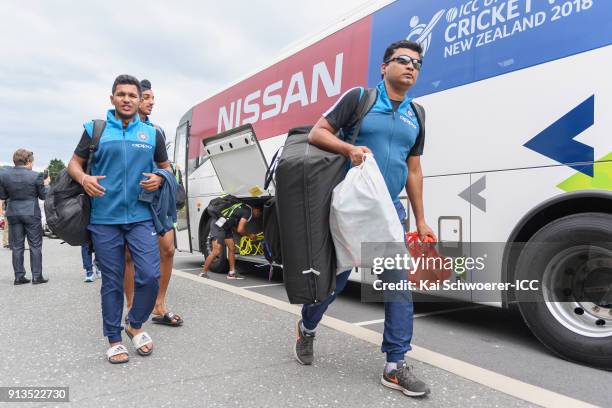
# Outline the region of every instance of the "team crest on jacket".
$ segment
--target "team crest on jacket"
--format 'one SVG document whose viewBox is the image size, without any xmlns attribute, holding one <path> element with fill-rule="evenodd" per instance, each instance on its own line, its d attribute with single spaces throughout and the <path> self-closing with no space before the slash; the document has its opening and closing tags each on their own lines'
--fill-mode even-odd
<svg viewBox="0 0 612 408">
<path fill-rule="evenodd" d="M 148 136 L 143 132 L 142 132 L 138 134 L 138 138 L 142 141 L 146 141 L 148 138 Z"/>
</svg>

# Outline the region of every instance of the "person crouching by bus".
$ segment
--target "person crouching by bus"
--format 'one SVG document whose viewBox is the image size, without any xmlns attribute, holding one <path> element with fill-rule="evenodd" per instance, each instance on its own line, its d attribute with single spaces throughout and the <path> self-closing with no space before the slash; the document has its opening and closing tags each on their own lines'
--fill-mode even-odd
<svg viewBox="0 0 612 408">
<path fill-rule="evenodd" d="M 175 251 L 174 240 L 174 229 L 168 231 L 162 236 L 158 236 L 160 252 L 160 286 L 153 311 L 152 322 L 175 327 L 183 325 L 183 318 L 179 315 L 169 311 L 166 302 L 166 295 L 172 273 L 173 263 L 173 259 Z M 149 115 L 151 115 L 155 102 L 152 86 L 149 80 L 144 79 L 140 83 L 142 90 L 142 100 L 139 107 L 139 114 L 141 121 L 158 130 L 164 138 L 164 142 L 166 141 L 165 134 L 162 128 L 152 123 L 149 119 Z M 127 310 L 131 309 L 133 303 L 134 289 L 134 266 L 129 249 L 126 246 L 126 262 L 124 280 L 124 286 Z"/>
<path fill-rule="evenodd" d="M 111 345 L 106 353 L 107 360 L 113 364 L 126 363 L 129 359 L 128 349 L 122 345 L 122 320 L 124 297 L 125 245 L 129 247 L 135 266 L 137 284 L 135 288 L 134 303 L 129 313 L 129 324 L 124 329 L 140 356 L 149 356 L 153 350 L 153 341 L 142 327 L 151 314 L 159 288 L 160 266 L 159 246 L 150 205 L 138 199 L 142 190 L 150 192 L 157 191 L 164 181 L 163 177 L 152 173 L 158 168 L 171 171 L 163 137 L 159 131 L 141 122 L 138 112 L 141 96 L 140 82 L 132 75 L 120 75 L 114 80 L 110 100 L 114 108 L 107 112 L 105 128 L 97 148 L 90 175 L 83 172 L 89 156 L 94 122 L 84 123 L 85 130 L 68 166 L 68 172 L 75 181 L 81 184 L 88 195 L 96 198 L 91 200 L 91 217 L 88 229 L 102 274 L 101 288 L 103 333 Z"/>
<path fill-rule="evenodd" d="M 322 149 L 344 155 L 356 166 L 361 164 L 366 153 L 372 153 L 380 169 L 396 209 L 400 221 L 403 225 L 407 214 L 398 197 L 405 186 L 411 203 L 419 235 L 423 239 L 427 236 L 436 239 L 432 230 L 425 222 L 422 197 L 423 179 L 420 161 L 424 142 L 424 123 L 419 123 L 416 110 L 420 107 L 413 106 L 406 92 L 416 83 L 422 63 L 422 47 L 414 42 L 403 40 L 389 45 L 385 52 L 381 66 L 382 81 L 377 85 L 377 98 L 373 107 L 363 120 L 363 125 L 354 145 L 343 140 L 351 140 L 353 117 L 363 93 L 363 88 L 354 88 L 346 92 L 315 125 L 309 135 L 309 142 Z M 386 363 L 380 380 L 384 386 L 401 391 L 407 396 L 422 396 L 429 393 L 428 385 L 417 378 L 405 362 L 405 355 L 411 348 L 413 321 L 413 306 L 410 292 L 406 290 L 391 294 L 385 293 L 385 322 L 381 351 L 386 354 Z M 348 270 L 337 275 L 335 293 L 320 303 L 302 306 L 302 319 L 297 322 L 297 339 L 294 346 L 295 357 L 302 365 L 311 365 L 314 359 L 313 346 L 316 328 L 327 308 L 344 288 L 352 271 Z M 382 278 L 397 282 L 406 281 L 405 270 L 385 270 Z M 340 137 L 334 135 L 341 129 Z"/>
<path fill-rule="evenodd" d="M 252 208 L 246 204 L 239 204 L 231 211 L 227 217 L 212 217 L 210 227 L 212 242 L 212 249 L 207 257 L 203 266 L 203 271 L 199 276 L 208 278 L 209 267 L 213 260 L 220 255 L 223 248 L 223 244 L 227 245 L 228 251 L 229 271 L 226 279 L 243 279 L 245 278 L 235 272 L 235 245 L 233 237 L 233 229 L 241 236 L 247 236 L 252 240 L 256 240 L 256 234 L 251 234 L 247 233 L 247 226 L 251 219 L 258 219 L 262 213 L 261 209 L 256 207 Z"/>
</svg>

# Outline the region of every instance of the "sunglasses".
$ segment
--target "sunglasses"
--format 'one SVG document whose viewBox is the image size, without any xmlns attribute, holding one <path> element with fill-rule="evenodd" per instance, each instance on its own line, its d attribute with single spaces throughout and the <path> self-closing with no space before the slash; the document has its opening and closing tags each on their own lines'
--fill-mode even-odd
<svg viewBox="0 0 612 408">
<path fill-rule="evenodd" d="M 404 55 L 400 55 L 400 56 L 393 58 L 391 58 L 385 61 L 385 65 L 393 61 L 395 61 L 400 64 L 406 66 L 412 63 L 413 67 L 417 70 L 421 70 L 422 65 L 423 63 L 422 59 L 411 58 L 411 57 Z"/>
</svg>

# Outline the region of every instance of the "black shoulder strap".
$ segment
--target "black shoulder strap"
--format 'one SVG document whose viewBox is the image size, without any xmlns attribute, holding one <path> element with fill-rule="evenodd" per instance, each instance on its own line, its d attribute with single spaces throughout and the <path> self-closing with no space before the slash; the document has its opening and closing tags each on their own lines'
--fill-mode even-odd
<svg viewBox="0 0 612 408">
<path fill-rule="evenodd" d="M 360 130 L 363 119 L 367 114 L 375 103 L 377 96 L 377 88 L 365 88 L 356 110 L 354 118 L 353 123 L 349 128 L 354 126 L 353 134 L 350 143 L 354 145 Z"/>
<path fill-rule="evenodd" d="M 94 154 L 97 149 L 100 140 L 105 128 L 106 124 L 106 120 L 95 119 L 97 120 L 93 120 L 93 132 L 91 140 L 91 143 L 89 147 L 89 154 L 87 162 L 86 171 L 87 174 L 91 174 L 92 161 Z"/>
<path fill-rule="evenodd" d="M 417 121 L 419 125 L 419 133 L 418 137 L 420 137 L 424 136 L 425 132 L 425 113 L 424 108 L 420 105 L 414 102 L 411 102 L 411 105 L 415 113 L 416 113 Z"/>
<path fill-rule="evenodd" d="M 275 175 L 276 168 L 278 164 L 278 160 L 280 159 L 280 155 L 282 154 L 283 146 L 281 146 L 275 153 L 273 156 L 270 164 L 266 171 L 264 186 L 264 190 L 267 190 Z"/>
</svg>

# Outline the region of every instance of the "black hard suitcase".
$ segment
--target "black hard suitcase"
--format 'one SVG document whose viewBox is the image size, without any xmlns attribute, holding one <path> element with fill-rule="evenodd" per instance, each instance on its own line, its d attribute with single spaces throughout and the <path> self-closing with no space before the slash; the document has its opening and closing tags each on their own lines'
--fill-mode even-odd
<svg viewBox="0 0 612 408">
<path fill-rule="evenodd" d="M 284 284 L 290 302 L 296 304 L 310 304 L 322 302 L 334 292 L 336 278 L 336 257 L 329 224 L 329 219 L 332 191 L 344 178 L 348 169 L 347 158 L 339 154 L 328 152 L 308 143 L 308 137 L 311 127 L 300 127 L 289 130 L 287 138 L 274 172 L 276 187 L 276 204 L 279 220 Z M 363 118 L 374 104 L 377 96 L 376 88 L 365 90 L 352 119 L 346 128 L 354 128 L 351 143 L 354 144 L 360 129 Z"/>
<path fill-rule="evenodd" d="M 307 304 L 318 303 L 333 293 L 335 288 L 336 258 L 329 226 L 329 216 L 332 190 L 344 178 L 347 168 L 347 159 L 340 155 L 324 151 L 308 143 L 307 138 L 310 128 L 297 128 L 289 131 L 288 137 L 276 169 L 276 202 L 280 223 L 280 232 L 283 267 L 283 278 L 289 301 L 295 304 Z"/>
</svg>

